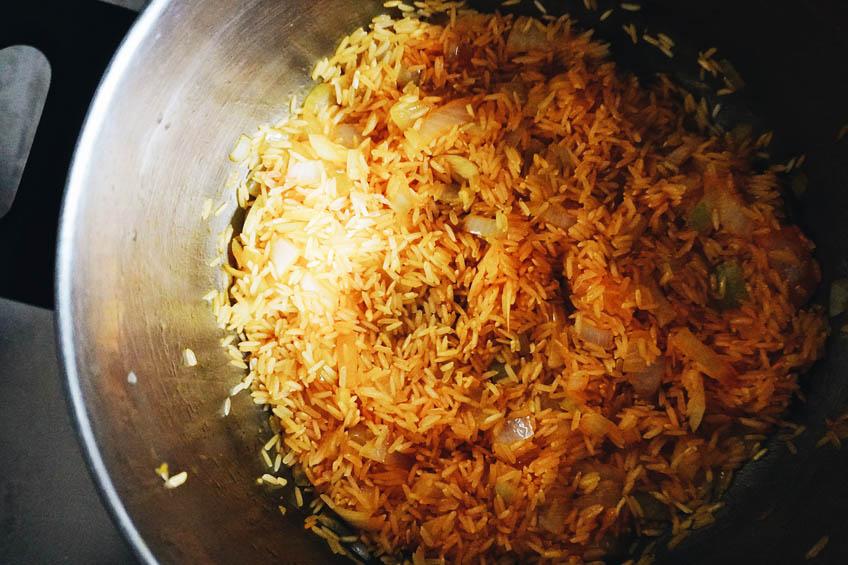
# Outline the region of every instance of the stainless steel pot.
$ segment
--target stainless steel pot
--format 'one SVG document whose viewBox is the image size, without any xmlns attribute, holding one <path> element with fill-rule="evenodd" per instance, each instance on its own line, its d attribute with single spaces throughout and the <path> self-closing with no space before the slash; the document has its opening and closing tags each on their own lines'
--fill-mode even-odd
<svg viewBox="0 0 848 565">
<path fill-rule="evenodd" d="M 118 51 L 90 109 L 68 181 L 59 244 L 57 306 L 62 347 L 75 414 L 90 462 L 108 504 L 144 561 L 302 563 L 307 555 L 319 562 L 332 562 L 332 554 L 294 519 L 283 520 L 274 496 L 265 496 L 254 480 L 264 472 L 258 450 L 268 431 L 265 417 L 241 395 L 227 418 L 220 417 L 221 403 L 241 377 L 217 344 L 222 335 L 201 295 L 222 283 L 208 264 L 215 255 L 215 236 L 231 221 L 236 205 L 223 183 L 234 170 L 226 158 L 239 134 L 282 116 L 290 94 L 302 90 L 314 60 L 330 53 L 343 32 L 367 23 L 381 4 L 353 1 L 325 3 L 210 0 L 202 2 L 155 0 L 144 11 Z M 153 469 L 165 461 L 173 472 L 188 470 L 186 485 L 167 491 Z M 200 212 L 206 197 L 226 204 L 226 212 L 203 222 Z M 188 346 L 196 352 L 199 364 L 190 368 L 183 365 L 180 351 Z M 132 371 L 138 382 L 127 382 Z"/>
<path fill-rule="evenodd" d="M 215 257 L 216 235 L 232 221 L 236 205 L 223 186 L 235 167 L 225 159 L 239 134 L 283 115 L 290 92 L 303 91 L 313 61 L 331 52 L 339 38 L 383 9 L 378 1 L 354 0 L 309 3 L 292 0 L 204 0 L 152 0 L 118 51 L 91 107 L 69 176 L 59 238 L 57 299 L 58 323 L 72 406 L 89 461 L 109 507 L 141 559 L 147 562 L 223 562 L 330 563 L 335 559 L 320 540 L 303 532 L 302 515 L 292 511 L 284 518 L 278 510 L 279 495 L 255 484 L 264 469 L 258 451 L 268 433 L 266 416 L 243 395 L 235 398 L 230 416 L 221 418 L 222 401 L 242 376 L 217 343 L 222 336 L 201 296 L 222 283 L 208 263 Z M 774 562 L 797 562 L 822 533 L 831 533 L 831 551 L 848 551 L 846 517 L 834 504 L 848 493 L 837 469 L 846 464 L 846 457 L 814 450 L 815 438 L 800 441 L 802 460 L 776 450 L 741 475 L 734 489 L 736 500 L 720 526 L 697 538 L 681 553 L 665 556 L 669 563 L 741 562 L 758 555 Z M 826 233 L 846 237 L 845 172 L 829 166 L 841 153 L 823 148 L 810 156 L 811 201 L 806 214 L 821 245 Z M 828 358 L 807 381 L 810 404 L 794 414 L 820 434 L 824 418 L 845 406 L 846 390 L 841 377 L 848 362 L 841 339 L 833 338 Z M 791 108 L 787 92 L 804 95 L 796 86 L 782 86 L 778 77 L 764 74 L 752 88 L 767 112 Z M 768 69 L 767 50 L 754 47 L 757 41 L 778 49 L 781 38 L 754 27 L 752 39 L 728 38 L 751 68 Z M 783 116 L 784 126 L 807 143 L 821 108 L 805 106 Z M 844 245 L 823 243 L 821 254 L 827 279 L 847 275 Z M 188 482 L 175 490 L 166 490 L 153 468 L 166 461 L 172 472 L 188 470 Z M 204 222 L 200 212 L 206 198 L 226 203 L 224 213 Z M 834 107 L 844 89 L 824 80 L 817 87 L 831 89 L 816 100 Z M 831 43 L 834 33 L 809 34 L 808 55 Z M 200 364 L 186 368 L 180 354 L 187 347 L 195 351 Z M 777 10 L 788 16 L 797 4 L 779 1 Z M 741 24 L 734 19 L 722 26 L 730 33 Z M 750 8 L 741 21 L 750 26 L 754 16 Z M 768 519 L 756 521 L 770 507 Z"/>
</svg>

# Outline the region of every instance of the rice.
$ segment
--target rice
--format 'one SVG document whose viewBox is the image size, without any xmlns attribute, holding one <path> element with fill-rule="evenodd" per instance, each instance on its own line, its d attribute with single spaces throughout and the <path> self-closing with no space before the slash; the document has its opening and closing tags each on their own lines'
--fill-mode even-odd
<svg viewBox="0 0 848 565">
<path fill-rule="evenodd" d="M 829 536 L 826 535 L 821 538 L 809 549 L 805 555 L 805 559 L 808 560 L 812 559 L 818 556 L 824 548 L 825 548 L 829 541 Z"/>
<path fill-rule="evenodd" d="M 550 561 L 578 563 L 600 559 L 611 540 L 630 532 L 659 536 L 665 519 L 675 545 L 697 527 L 709 524 L 735 468 L 767 453 L 761 445 L 798 389 L 797 374 L 820 355 L 827 328 L 821 310 L 804 305 L 818 278 L 808 239 L 786 223 L 775 171 L 754 171 L 751 162 L 759 143 L 711 135 L 710 111 L 664 78 L 642 86 L 607 60 L 607 48 L 575 28 L 566 16 L 550 22 L 500 15 L 479 15 L 452 4 L 421 8 L 449 15 L 445 25 L 379 15 L 368 30 L 356 30 L 312 71 L 319 83 L 291 116 L 238 143 L 232 154 L 254 164 L 239 190 L 247 212 L 241 233 L 223 233 L 218 247 L 236 260 L 223 266 L 229 301 L 217 303 L 216 316 L 240 343 L 226 342 L 232 363 L 249 371 L 231 394 L 250 388 L 253 402 L 269 406 L 276 432 L 261 452 L 266 467 L 293 466 L 315 489 L 314 512 L 329 508 L 361 532 L 361 540 L 385 562 L 410 554 L 413 562 Z M 340 534 L 312 515 L 304 525 L 341 552 Z M 650 40 L 669 54 L 674 42 L 661 34 Z M 699 132 L 684 128 L 685 110 L 696 116 Z M 303 507 L 304 495 L 296 479 L 295 504 Z M 285 480 L 267 473 L 262 482 L 280 484 Z M 637 41 L 633 24 L 624 29 Z"/>
</svg>

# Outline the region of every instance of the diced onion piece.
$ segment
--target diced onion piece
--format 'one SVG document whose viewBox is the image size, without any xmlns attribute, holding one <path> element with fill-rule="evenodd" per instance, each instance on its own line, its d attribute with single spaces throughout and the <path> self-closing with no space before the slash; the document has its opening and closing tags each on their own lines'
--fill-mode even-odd
<svg viewBox="0 0 848 565">
<path fill-rule="evenodd" d="M 389 113 L 392 120 L 402 131 L 409 129 L 417 119 L 425 115 L 429 109 L 428 105 L 418 100 L 402 98 L 392 106 Z"/>
<path fill-rule="evenodd" d="M 750 218 L 744 211 L 744 203 L 737 196 L 726 193 L 718 197 L 717 206 L 720 225 L 729 232 L 736 235 L 749 235 L 752 230 L 752 223 Z"/>
<path fill-rule="evenodd" d="M 239 137 L 236 145 L 229 156 L 230 160 L 234 162 L 240 162 L 246 158 L 247 158 L 250 153 L 251 145 L 251 139 L 247 136 L 243 134 L 239 136 Z"/>
<path fill-rule="evenodd" d="M 569 508 L 563 500 L 557 498 L 541 507 L 538 516 L 538 523 L 540 527 L 554 534 L 562 534 L 564 530 L 567 516 Z"/>
<path fill-rule="evenodd" d="M 675 319 L 677 315 L 676 311 L 667 298 L 654 279 L 650 278 L 645 282 L 649 291 L 651 300 L 653 301 L 653 307 L 648 308 L 656 317 L 659 324 L 662 327 L 668 324 Z"/>
<path fill-rule="evenodd" d="M 347 161 L 347 149 L 342 146 L 331 141 L 325 135 L 315 134 L 308 134 L 310 144 L 319 158 L 336 163 L 343 163 Z"/>
<path fill-rule="evenodd" d="M 497 495 L 500 495 L 506 505 L 510 505 L 513 501 L 517 493 L 516 487 L 507 481 L 502 480 L 498 480 L 495 485 L 495 491 Z"/>
<path fill-rule="evenodd" d="M 458 155 L 446 155 L 442 157 L 450 166 L 452 174 L 460 181 L 465 180 L 466 182 L 479 174 L 479 169 L 473 162 L 466 158 Z"/>
<path fill-rule="evenodd" d="M 716 353 L 711 348 L 704 344 L 686 327 L 671 334 L 668 340 L 669 344 L 677 349 L 687 357 L 700 366 L 704 373 L 724 384 L 728 384 L 735 380 L 737 373 L 731 364 Z"/>
<path fill-rule="evenodd" d="M 613 343 L 613 336 L 611 332 L 607 330 L 599 329 L 591 325 L 584 321 L 581 325 L 579 334 L 581 338 L 589 342 L 600 346 L 604 348 L 609 348 Z"/>
<path fill-rule="evenodd" d="M 274 271 L 279 278 L 290 269 L 290 267 L 296 262 L 300 255 L 299 249 L 285 238 L 278 238 L 272 243 L 270 256 Z"/>
<path fill-rule="evenodd" d="M 389 200 L 390 206 L 399 218 L 405 218 L 413 207 L 417 198 L 417 194 L 409 187 L 405 180 L 397 176 L 393 176 L 389 181 L 386 191 L 386 195 Z"/>
<path fill-rule="evenodd" d="M 461 126 L 471 121 L 471 117 L 466 108 L 469 103 L 468 99 L 456 99 L 432 111 L 425 116 L 422 122 L 420 130 L 421 139 L 424 145 L 428 144 L 432 141 L 446 134 L 455 126 Z"/>
<path fill-rule="evenodd" d="M 618 426 L 601 414 L 593 411 L 587 411 L 581 415 L 580 424 L 580 429 L 586 434 L 599 439 L 608 438 L 616 445 L 620 447 L 624 445 L 624 439 Z"/>
<path fill-rule="evenodd" d="M 357 149 L 348 150 L 347 156 L 346 171 L 350 180 L 358 180 L 365 179 L 368 174 L 368 165 L 361 151 Z"/>
<path fill-rule="evenodd" d="M 388 452 L 388 447 L 387 442 L 383 441 L 377 438 L 365 444 L 359 453 L 364 457 L 381 463 L 385 462 Z"/>
<path fill-rule="evenodd" d="M 693 432 L 697 430 L 702 420 L 705 410 L 705 394 L 702 377 L 700 372 L 694 369 L 684 370 L 682 377 L 682 383 L 688 395 L 688 401 L 686 410 L 690 425 Z"/>
<path fill-rule="evenodd" d="M 349 524 L 357 528 L 364 529 L 374 529 L 378 526 L 368 513 L 361 511 L 343 508 L 341 507 L 333 506 L 332 509 L 344 520 Z"/>
<path fill-rule="evenodd" d="M 321 181 L 321 177 L 324 170 L 323 165 L 320 161 L 295 161 L 289 165 L 286 175 L 288 180 L 299 184 L 310 185 L 316 185 Z"/>
<path fill-rule="evenodd" d="M 303 107 L 304 116 L 311 117 L 316 115 L 331 104 L 335 102 L 335 92 L 334 87 L 327 83 L 320 83 L 313 88 L 304 100 Z"/>
<path fill-rule="evenodd" d="M 423 71 L 423 69 L 419 67 L 414 69 L 411 69 L 405 65 L 402 65 L 398 73 L 397 80 L 397 84 L 401 89 L 411 82 L 411 83 L 418 84 Z"/>
<path fill-rule="evenodd" d="M 642 367 L 634 370 L 627 370 L 627 358 L 625 358 L 625 365 L 622 369 L 625 375 L 636 393 L 643 398 L 649 398 L 654 396 L 662 383 L 662 380 L 665 375 L 665 357 L 660 357 L 648 366 L 642 359 Z"/>
<path fill-rule="evenodd" d="M 495 439 L 496 442 L 503 443 L 513 443 L 517 441 L 532 438 L 535 432 L 529 417 L 524 415 L 524 417 L 512 418 L 505 421 Z"/>
<path fill-rule="evenodd" d="M 360 133 L 354 125 L 350 124 L 338 124 L 336 127 L 334 132 L 337 142 L 346 147 L 351 148 L 358 146 L 362 139 Z"/>
<path fill-rule="evenodd" d="M 534 23 L 529 26 L 525 31 L 527 24 L 525 19 L 518 19 L 513 26 L 509 34 L 506 44 L 506 50 L 508 54 L 512 54 L 534 50 L 545 50 L 549 48 L 553 45 L 552 41 L 548 39 L 546 31 L 542 29 Z"/>
<path fill-rule="evenodd" d="M 577 222 L 576 217 L 568 212 L 565 208 L 558 204 L 550 205 L 541 216 L 546 222 L 562 229 L 567 230 Z"/>
<path fill-rule="evenodd" d="M 829 313 L 831 317 L 835 317 L 848 310 L 848 279 L 843 278 L 832 282 L 830 292 L 830 296 Z"/>
<path fill-rule="evenodd" d="M 504 234 L 498 226 L 496 219 L 483 217 L 476 215 L 469 215 L 464 219 L 463 223 L 466 230 L 470 233 L 486 238 L 498 237 Z"/>
</svg>

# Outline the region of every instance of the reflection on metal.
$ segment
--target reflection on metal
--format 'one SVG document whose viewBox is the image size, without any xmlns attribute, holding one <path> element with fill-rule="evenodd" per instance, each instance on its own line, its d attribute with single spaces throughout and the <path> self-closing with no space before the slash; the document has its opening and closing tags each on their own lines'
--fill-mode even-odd
<svg viewBox="0 0 848 565">
<path fill-rule="evenodd" d="M 51 75 L 50 66 L 46 58 L 38 49 L 23 45 L 16 45 L 0 50 L 0 133 L 0 213 L 0 217 L 4 216 L 12 206 L 27 160 L 48 92 Z"/>
</svg>

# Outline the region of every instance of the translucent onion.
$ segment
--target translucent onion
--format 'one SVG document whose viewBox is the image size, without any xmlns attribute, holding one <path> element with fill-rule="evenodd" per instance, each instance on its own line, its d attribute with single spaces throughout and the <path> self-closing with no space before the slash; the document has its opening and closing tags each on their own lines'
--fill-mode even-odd
<svg viewBox="0 0 848 565">
<path fill-rule="evenodd" d="M 538 515 L 538 523 L 540 527 L 554 534 L 562 534 L 564 530 L 567 516 L 569 511 L 569 506 L 562 500 L 556 499 L 551 502 L 546 504 L 540 508 Z"/>
<path fill-rule="evenodd" d="M 342 163 L 347 161 L 347 149 L 344 147 L 329 140 L 326 136 L 318 134 L 308 134 L 310 144 L 319 158 L 336 163 Z"/>
<path fill-rule="evenodd" d="M 313 88 L 304 100 L 303 107 L 304 116 L 308 117 L 312 117 L 316 115 L 331 104 L 335 102 L 335 92 L 334 87 L 327 83 L 320 83 Z"/>
<path fill-rule="evenodd" d="M 495 439 L 496 442 L 503 443 L 513 443 L 517 441 L 531 438 L 536 433 L 528 416 L 512 418 L 505 421 Z"/>
<path fill-rule="evenodd" d="M 229 156 L 230 160 L 234 162 L 239 162 L 247 158 L 250 153 L 251 145 L 251 139 L 247 136 L 242 134 L 239 137 L 236 145 Z"/>
<path fill-rule="evenodd" d="M 553 46 L 553 42 L 547 37 L 547 33 L 536 25 L 534 21 L 525 31 L 526 24 L 526 20 L 518 19 L 509 34 L 506 44 L 506 51 L 511 54 L 536 50 L 546 50 Z"/>
<path fill-rule="evenodd" d="M 750 217 L 745 213 L 743 202 L 735 195 L 728 193 L 723 193 L 718 198 L 716 206 L 718 212 L 720 224 L 729 232 L 736 235 L 749 235 L 752 230 L 752 223 Z"/>
<path fill-rule="evenodd" d="M 686 410 L 690 425 L 691 431 L 696 431 L 701 423 L 705 410 L 705 394 L 702 377 L 699 371 L 690 369 L 683 372 L 682 379 L 682 383 L 687 392 L 688 400 Z"/>
<path fill-rule="evenodd" d="M 625 371 L 626 376 L 638 396 L 645 398 L 650 398 L 656 393 L 660 386 L 665 373 L 666 362 L 664 358 L 660 357 L 651 364 L 643 367 L 639 370 L 631 371 Z"/>
<path fill-rule="evenodd" d="M 476 215 L 469 215 L 464 219 L 463 224 L 466 230 L 470 233 L 486 238 L 497 237 L 503 235 L 502 230 L 498 227 L 496 219 L 488 218 Z"/>
<path fill-rule="evenodd" d="M 471 179 L 479 174 L 479 169 L 473 162 L 466 158 L 458 155 L 445 155 L 441 158 L 449 164 L 452 174 L 460 181 L 464 180 L 466 181 Z"/>
<path fill-rule="evenodd" d="M 446 134 L 455 126 L 461 126 L 470 122 L 472 118 L 465 107 L 470 103 L 467 99 L 457 99 L 446 104 L 432 111 L 425 116 L 419 132 L 425 145 L 438 138 Z"/>
<path fill-rule="evenodd" d="M 568 212 L 561 205 L 555 204 L 548 207 L 542 215 L 542 217 L 546 222 L 562 229 L 567 230 L 577 222 L 576 217 Z"/>
<path fill-rule="evenodd" d="M 724 384 L 729 384 L 736 378 L 737 373 L 731 364 L 702 342 L 687 328 L 684 328 L 672 334 L 668 339 L 669 345 L 677 349 L 687 357 L 700 366 L 704 373 Z"/>
<path fill-rule="evenodd" d="M 579 334 L 582 339 L 600 346 L 604 348 L 608 348 L 612 346 L 613 342 L 613 336 L 611 332 L 607 330 L 599 329 L 589 324 L 584 321 L 581 325 Z"/>
<path fill-rule="evenodd" d="M 324 170 L 323 165 L 320 161 L 296 161 L 289 164 L 286 175 L 288 180 L 296 183 L 310 185 L 317 185 L 321 180 L 322 174 Z"/>
<path fill-rule="evenodd" d="M 413 70 L 403 64 L 400 69 L 397 78 L 397 84 L 401 89 L 410 83 L 418 84 L 423 71 L 420 67 Z"/>
<path fill-rule="evenodd" d="M 299 249 L 285 238 L 278 238 L 272 243 L 270 256 L 272 265 L 275 273 L 279 277 L 286 273 L 292 265 L 296 262 L 300 255 Z"/>
<path fill-rule="evenodd" d="M 337 142 L 346 147 L 351 148 L 358 146 L 362 139 L 361 135 L 354 125 L 350 124 L 338 124 L 335 129 L 335 137 Z"/>
<path fill-rule="evenodd" d="M 517 493 L 517 489 L 511 483 L 502 480 L 498 480 L 495 485 L 495 491 L 497 495 L 500 495 L 505 504 L 510 505 L 513 501 Z"/>
<path fill-rule="evenodd" d="M 415 122 L 419 118 L 425 115 L 429 109 L 428 105 L 416 99 L 409 99 L 402 97 L 399 101 L 392 106 L 389 113 L 392 120 L 402 131 L 409 129 Z"/>
<path fill-rule="evenodd" d="M 677 315 L 676 311 L 654 279 L 650 278 L 646 281 L 646 285 L 653 303 L 653 307 L 647 308 L 656 316 L 658 324 L 662 327 L 668 324 L 675 319 Z"/>
</svg>

